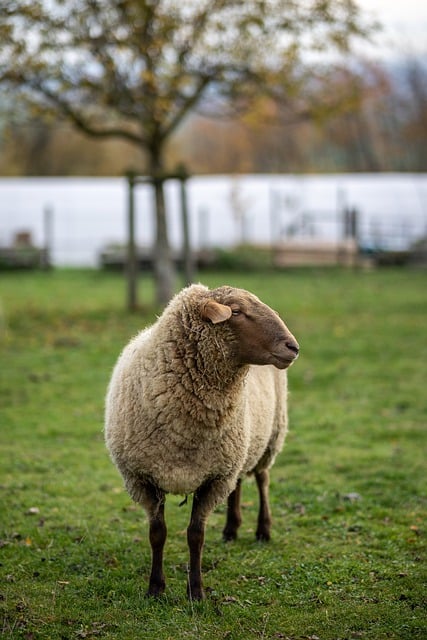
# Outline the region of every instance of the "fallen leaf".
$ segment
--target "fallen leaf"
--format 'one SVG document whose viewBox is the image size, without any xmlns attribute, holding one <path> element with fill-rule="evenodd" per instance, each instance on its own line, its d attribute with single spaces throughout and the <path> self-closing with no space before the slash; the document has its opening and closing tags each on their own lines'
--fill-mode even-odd
<svg viewBox="0 0 427 640">
<path fill-rule="evenodd" d="M 345 494 L 342 496 L 345 501 L 354 502 L 361 500 L 361 496 L 359 493 L 355 492 L 351 492 L 346 494 Z"/>
<path fill-rule="evenodd" d="M 234 603 L 238 602 L 237 598 L 236 598 L 232 596 L 225 596 L 223 600 L 223 603 Z"/>
</svg>

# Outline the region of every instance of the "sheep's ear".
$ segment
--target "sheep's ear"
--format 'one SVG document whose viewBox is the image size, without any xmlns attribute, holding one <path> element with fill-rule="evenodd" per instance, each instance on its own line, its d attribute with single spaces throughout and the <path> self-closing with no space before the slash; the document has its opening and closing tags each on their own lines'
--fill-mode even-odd
<svg viewBox="0 0 427 640">
<path fill-rule="evenodd" d="M 218 323 L 223 322 L 230 318 L 232 314 L 231 308 L 228 306 L 220 304 L 213 300 L 210 300 L 203 304 L 201 310 L 203 318 L 211 320 L 214 324 Z"/>
</svg>

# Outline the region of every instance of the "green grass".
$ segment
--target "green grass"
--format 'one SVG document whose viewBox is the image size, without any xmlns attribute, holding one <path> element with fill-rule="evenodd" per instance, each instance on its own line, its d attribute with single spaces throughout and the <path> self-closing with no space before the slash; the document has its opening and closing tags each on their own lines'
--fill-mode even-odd
<svg viewBox="0 0 427 640">
<path fill-rule="evenodd" d="M 391 270 L 367 272 L 311 271 L 205 274 L 201 278 L 212 287 L 226 282 L 250 289 L 281 313 L 301 344 L 301 357 L 289 373 L 291 433 L 272 473 L 273 540 L 265 546 L 253 540 L 257 508 L 256 487 L 251 479 L 243 485 L 244 521 L 237 543 L 222 544 L 223 506 L 208 521 L 203 575 L 210 594 L 206 602 L 191 604 L 185 598 L 187 555 L 185 530 L 191 504 L 179 507 L 180 497 L 170 497 L 167 507 L 169 534 L 166 550 L 167 595 L 157 601 L 144 597 L 150 560 L 145 514 L 131 503 L 105 450 L 102 437 L 103 398 L 111 369 L 122 347 L 137 330 L 154 319 L 151 282 L 142 280 L 140 296 L 145 308 L 131 316 L 123 310 L 125 291 L 121 276 L 93 271 L 56 271 L 49 273 L 8 273 L 0 275 L 0 613 L 0 628 L 5 638 L 42 639 L 115 638 L 124 640 L 201 638 L 234 640 L 291 638 L 399 640 L 426 637 L 425 541 L 426 527 L 426 446 L 427 278 L 424 272 Z"/>
</svg>

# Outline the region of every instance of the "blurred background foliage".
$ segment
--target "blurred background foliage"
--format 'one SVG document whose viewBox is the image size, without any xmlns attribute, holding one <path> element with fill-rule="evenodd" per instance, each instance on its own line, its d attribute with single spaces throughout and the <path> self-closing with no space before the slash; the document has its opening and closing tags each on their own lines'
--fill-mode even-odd
<svg viewBox="0 0 427 640">
<path fill-rule="evenodd" d="M 217 119 L 194 112 L 186 118 L 167 147 L 165 155 L 167 167 L 172 168 L 183 161 L 191 174 L 243 173 L 366 172 L 398 171 L 421 172 L 427 169 L 427 70 L 420 59 L 409 56 L 402 61 L 398 69 L 389 67 L 385 62 L 360 62 L 360 75 L 356 77 L 348 70 L 334 80 L 348 87 L 348 82 L 357 82 L 358 108 L 354 110 L 350 101 L 342 106 L 342 110 L 327 119 L 296 118 L 293 122 L 272 122 L 272 115 L 280 115 L 280 107 L 266 99 L 244 115 Z M 97 140 L 75 130 L 69 123 L 56 119 L 46 119 L 22 108 L 10 119 L 3 118 L 0 139 L 0 174 L 6 176 L 90 175 L 95 176 L 121 175 L 130 167 L 144 165 L 144 155 L 139 148 L 119 139 Z"/>
<path fill-rule="evenodd" d="M 360 53 L 364 42 L 373 42 L 379 26 L 366 18 L 356 2 L 345 0 L 311 0 L 288 3 L 281 0 L 194 2 L 127 0 L 102 2 L 83 0 L 53 3 L 1 0 L 0 31 L 4 43 L 0 56 L 0 175 L 120 175 L 130 168 L 171 170 L 183 162 L 191 173 L 233 173 L 383 171 L 424 171 L 427 165 L 427 69 L 421 56 L 402 51 L 392 60 L 370 58 Z"/>
</svg>

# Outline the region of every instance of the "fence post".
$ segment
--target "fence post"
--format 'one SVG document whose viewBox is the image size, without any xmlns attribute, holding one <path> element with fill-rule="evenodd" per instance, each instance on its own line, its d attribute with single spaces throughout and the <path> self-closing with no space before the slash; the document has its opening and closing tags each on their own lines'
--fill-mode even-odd
<svg viewBox="0 0 427 640">
<path fill-rule="evenodd" d="M 186 187 L 186 181 L 188 176 L 183 166 L 179 171 L 181 210 L 183 237 L 183 266 L 185 282 L 187 286 L 194 282 L 195 270 L 194 262 L 190 242 L 189 222 L 188 215 L 188 209 Z"/>
<path fill-rule="evenodd" d="M 42 268 L 46 270 L 51 267 L 51 262 L 53 242 L 53 209 L 50 205 L 46 205 L 43 211 L 43 223 L 44 241 L 44 245 L 42 257 Z"/>
<path fill-rule="evenodd" d="M 137 259 L 135 241 L 135 205 L 134 196 L 135 174 L 131 172 L 127 173 L 128 189 L 128 200 L 127 231 L 128 235 L 127 240 L 127 260 L 126 264 L 127 282 L 127 307 L 129 311 L 135 311 L 137 307 Z"/>
</svg>

